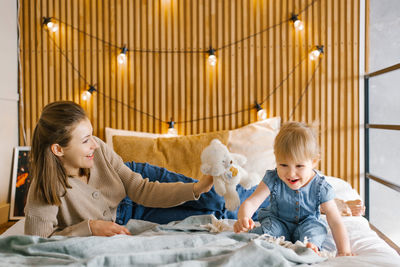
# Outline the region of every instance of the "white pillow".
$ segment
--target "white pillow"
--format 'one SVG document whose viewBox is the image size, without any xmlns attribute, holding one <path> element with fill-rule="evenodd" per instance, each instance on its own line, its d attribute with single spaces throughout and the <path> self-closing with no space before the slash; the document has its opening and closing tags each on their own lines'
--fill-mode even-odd
<svg viewBox="0 0 400 267">
<path fill-rule="evenodd" d="M 361 199 L 361 197 L 356 190 L 354 190 L 350 184 L 342 179 L 330 176 L 325 176 L 326 179 L 331 186 L 335 189 L 336 197 L 340 199 L 345 201 L 352 200 Z"/>
<path fill-rule="evenodd" d="M 228 148 L 232 153 L 236 153 L 244 155 L 247 159 L 247 161 L 244 167 L 248 172 L 256 172 L 260 177 L 262 179 L 268 169 L 274 169 L 276 165 L 273 147 L 274 145 L 274 140 L 280 128 L 280 117 L 275 117 L 247 125 L 243 127 L 229 131 Z"/>
<path fill-rule="evenodd" d="M 143 132 L 127 130 L 123 130 L 106 127 L 105 130 L 105 134 L 106 144 L 113 148 L 113 145 L 112 140 L 114 135 L 125 136 L 131 136 L 146 137 L 151 138 L 166 137 L 170 137 L 170 135 L 164 134 L 159 134 Z"/>
</svg>

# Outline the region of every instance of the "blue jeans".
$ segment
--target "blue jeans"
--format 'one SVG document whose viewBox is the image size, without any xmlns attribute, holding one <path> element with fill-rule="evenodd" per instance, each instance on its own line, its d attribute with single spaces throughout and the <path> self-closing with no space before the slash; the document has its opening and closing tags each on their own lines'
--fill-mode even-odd
<svg viewBox="0 0 400 267">
<path fill-rule="evenodd" d="M 225 202 L 223 197 L 218 195 L 213 188 L 209 192 L 201 194 L 199 200 L 188 201 L 178 206 L 169 208 L 150 208 L 134 203 L 129 197 L 125 197 L 120 203 L 117 209 L 117 216 L 116 223 L 124 225 L 131 219 L 136 219 L 145 220 L 161 224 L 164 224 L 173 221 L 182 220 L 187 217 L 194 215 L 213 214 L 216 218 L 221 219 L 225 218 L 236 219 L 238 210 L 234 211 L 230 211 L 225 208 Z M 197 182 L 197 180 L 184 176 L 184 175 L 169 171 L 164 168 L 159 167 L 145 163 L 126 162 L 126 165 L 133 171 L 139 173 L 145 178 L 149 178 L 150 181 L 169 182 L 179 182 L 190 183 Z M 256 187 L 246 190 L 239 185 L 237 187 L 237 191 L 242 202 L 253 193 Z M 267 199 L 262 205 L 262 207 L 266 207 L 269 203 Z M 252 218 L 257 218 L 257 211 Z"/>
</svg>

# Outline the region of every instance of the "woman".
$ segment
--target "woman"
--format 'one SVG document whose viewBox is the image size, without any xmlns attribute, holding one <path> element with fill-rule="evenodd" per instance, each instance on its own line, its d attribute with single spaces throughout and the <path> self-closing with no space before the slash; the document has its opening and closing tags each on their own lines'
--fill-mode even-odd
<svg viewBox="0 0 400 267">
<path fill-rule="evenodd" d="M 49 104 L 44 108 L 33 134 L 31 154 L 31 164 L 30 168 L 32 179 L 25 209 L 25 234 L 47 237 L 54 235 L 79 236 L 111 236 L 117 234 L 130 234 L 126 228 L 115 223 L 117 206 L 127 194 L 134 202 L 150 207 L 170 207 L 178 205 L 189 200 L 197 200 L 201 194 L 210 190 L 212 186 L 212 177 L 206 175 L 197 183 L 167 183 L 151 182 L 147 179 L 143 179 L 141 175 L 131 171 L 117 154 L 98 138 L 92 135 L 93 130 L 90 122 L 81 106 L 73 102 L 63 101 Z"/>
</svg>

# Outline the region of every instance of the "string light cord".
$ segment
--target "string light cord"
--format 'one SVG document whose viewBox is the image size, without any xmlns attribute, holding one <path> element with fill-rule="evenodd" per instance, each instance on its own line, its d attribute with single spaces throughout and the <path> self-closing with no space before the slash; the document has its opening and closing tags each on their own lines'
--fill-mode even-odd
<svg viewBox="0 0 400 267">
<path fill-rule="evenodd" d="M 68 57 L 65 52 L 57 43 L 47 30 L 48 35 L 55 46 L 66 60 L 78 74 L 81 79 L 95 91 L 100 95 L 119 104 L 137 112 L 152 118 L 163 123 L 169 124 L 170 122 L 161 119 L 147 112 L 142 111 L 131 106 L 122 101 L 109 96 L 98 90 L 96 90 L 94 86 L 90 84 L 77 68 L 75 67 L 73 63 Z M 173 122 L 176 123 L 188 123 L 230 116 L 249 111 L 255 107 L 251 106 L 250 107 L 228 113 L 194 119 Z M 175 51 L 171 50 L 161 50 L 139 49 L 129 49 L 129 51 L 144 53 L 210 53 L 210 50 L 203 51 L 199 50 L 179 50 Z M 212 51 L 220 50 L 232 46 L 249 39 L 257 35 L 279 26 L 291 20 L 289 17 L 288 19 L 246 37 L 229 44 L 223 46 L 215 49 Z M 51 18 L 81 33 L 105 44 L 111 47 L 120 49 L 122 48 L 108 41 L 103 40 L 74 26 L 56 18 Z M 289 78 L 299 66 L 300 66 L 307 56 L 304 56 L 288 74 L 285 79 L 280 82 L 267 96 L 260 104 L 264 104 Z M 319 68 L 320 62 L 319 62 L 312 75 L 290 115 L 290 119 L 292 118 L 295 111 L 308 89 L 311 82 L 314 78 L 316 71 Z M 318 0 L 314 0 L 304 8 L 300 13 L 304 12 Z"/>
<path fill-rule="evenodd" d="M 319 0 L 313 0 L 313 1 L 306 6 L 306 7 L 301 10 L 300 10 L 299 14 L 303 13 L 305 11 L 317 1 Z"/>
<path fill-rule="evenodd" d="M 201 121 L 206 120 L 220 118 L 235 115 L 245 112 L 249 111 L 254 108 L 251 105 L 250 107 L 239 110 L 233 112 L 200 118 L 189 120 L 178 121 L 174 122 L 176 124 L 189 123 Z M 170 122 L 161 119 L 147 112 L 140 110 L 129 105 L 124 102 L 107 95 L 97 89 L 96 92 L 106 98 L 122 105 L 130 109 L 164 123 L 168 124 Z M 89 86 L 91 85 L 80 72 L 73 64 L 66 54 L 47 31 L 47 33 L 50 39 L 66 60 L 73 68 L 78 74 L 81 79 Z M 280 82 L 280 84 L 274 88 L 274 90 L 260 103 L 264 103 L 283 85 L 294 72 L 303 62 L 306 56 L 302 58 L 302 59 L 288 74 L 284 80 Z M 302 94 L 302 96 L 307 89 L 309 84 L 314 77 L 315 71 L 314 71 L 313 75 Z M 300 102 L 302 97 L 301 97 L 292 112 L 292 115 Z"/>
<path fill-rule="evenodd" d="M 317 66 L 315 67 L 314 71 L 305 88 L 299 98 L 294 108 L 293 108 L 289 117 L 289 121 L 292 120 L 294 113 L 296 109 L 299 105 L 301 102 L 301 101 L 305 94 L 308 90 L 312 80 L 314 79 L 316 71 L 317 71 L 320 65 L 321 59 L 320 59 Z"/>
<path fill-rule="evenodd" d="M 247 40 L 272 29 L 276 27 L 278 27 L 290 21 L 291 21 L 291 16 L 290 18 L 268 27 L 260 31 L 243 38 L 236 41 L 232 43 L 224 45 L 220 47 L 215 49 L 217 52 L 217 50 L 221 50 Z M 298 13 L 300 14 L 304 12 L 318 0 L 314 0 Z"/>
<path fill-rule="evenodd" d="M 144 53 L 193 53 L 191 54 L 200 53 L 198 54 L 208 53 L 208 50 L 160 50 L 140 49 L 129 48 L 127 49 L 131 52 Z M 53 17 L 51 18 L 69 27 L 78 32 L 96 40 L 116 49 L 122 49 L 123 47 L 117 45 L 86 32 L 82 30 L 77 27 L 65 22 L 58 18 Z"/>
<path fill-rule="evenodd" d="M 165 121 L 151 114 L 140 110 L 129 105 L 124 102 L 109 96 L 98 90 L 96 90 L 97 93 L 108 99 L 116 102 L 130 109 L 147 116 L 153 118 L 153 119 L 161 122 L 164 123 L 168 124 L 168 121 Z"/>
<path fill-rule="evenodd" d="M 199 118 L 190 120 L 178 121 L 174 122 L 177 124 L 187 123 L 196 122 L 204 120 L 214 119 L 216 118 L 220 118 L 228 116 L 236 115 L 243 112 L 248 111 L 254 108 L 252 107 L 248 107 L 250 108 L 247 108 L 232 112 L 224 114 L 222 114 L 206 117 Z"/>
<path fill-rule="evenodd" d="M 128 50 L 132 52 L 143 53 L 154 53 L 179 54 L 179 53 L 183 54 L 187 53 L 196 54 L 202 54 L 209 53 L 209 50 L 160 50 L 142 49 L 128 48 Z M 281 25 L 290 21 L 291 21 L 291 17 L 278 23 L 274 25 L 268 27 L 260 31 L 243 38 L 217 48 L 215 48 L 215 51 L 221 50 L 235 45 L 239 43 L 247 40 Z M 72 25 L 58 18 L 53 17 L 51 18 L 87 36 L 117 49 L 121 49 L 122 47 L 100 38 L 84 31 L 75 26 Z M 314 0 L 300 11 L 299 14 L 303 13 L 310 7 L 318 0 Z"/>
<path fill-rule="evenodd" d="M 167 122 L 151 114 L 137 109 L 117 99 L 111 97 L 96 89 L 96 92 L 104 97 L 108 99 L 116 102 L 133 110 L 140 113 L 153 118 L 154 119 L 164 123 L 168 123 Z M 68 57 L 65 53 L 49 33 L 47 30 L 47 33 L 50 39 L 66 60 L 78 74 L 80 78 L 84 81 L 86 85 L 90 86 L 91 85 L 80 72 L 73 64 L 73 63 Z"/>
<path fill-rule="evenodd" d="M 293 73 L 297 68 L 297 67 L 301 65 L 303 61 L 307 58 L 307 55 L 301 59 L 301 60 L 292 70 L 286 77 L 285 79 L 281 81 L 279 85 L 277 85 L 274 89 L 260 104 L 264 104 L 277 90 L 278 89 L 283 85 L 283 83 L 287 81 L 288 79 Z"/>
<path fill-rule="evenodd" d="M 50 32 L 46 31 L 49 38 L 59 51 L 64 57 L 66 60 L 78 74 L 81 79 L 88 85 L 90 85 L 90 84 L 86 79 L 74 65 L 73 63 L 68 57 L 62 49 L 56 42 L 53 38 L 49 33 Z"/>
<path fill-rule="evenodd" d="M 178 121 L 174 123 L 184 123 L 195 122 L 203 120 L 213 119 L 223 117 L 229 116 L 236 115 L 240 113 L 248 111 L 254 108 L 252 105 L 251 107 L 243 109 L 237 111 L 224 114 L 200 118 L 192 120 Z M 301 65 L 303 61 L 307 58 L 307 55 L 302 58 L 300 62 L 296 64 L 296 65 L 288 74 L 285 79 L 281 81 L 279 85 L 275 87 L 273 91 L 259 104 L 264 104 L 281 86 L 285 83 L 294 72 L 297 68 L 297 67 Z"/>
<path fill-rule="evenodd" d="M 82 30 L 77 27 L 65 22 L 58 18 L 52 17 L 51 18 L 58 22 L 63 24 L 73 29 L 74 30 L 87 36 L 103 43 L 109 46 L 117 49 L 121 49 L 123 47 L 120 47 L 108 41 L 101 39 L 98 37 L 86 32 Z"/>
<path fill-rule="evenodd" d="M 228 47 L 234 46 L 235 45 L 239 43 L 254 37 L 269 30 L 282 25 L 283 24 L 289 21 L 291 19 L 288 19 L 274 25 L 268 27 L 260 31 L 243 38 L 235 41 L 235 42 L 221 46 L 221 47 L 215 49 L 216 51 L 224 49 Z"/>
</svg>

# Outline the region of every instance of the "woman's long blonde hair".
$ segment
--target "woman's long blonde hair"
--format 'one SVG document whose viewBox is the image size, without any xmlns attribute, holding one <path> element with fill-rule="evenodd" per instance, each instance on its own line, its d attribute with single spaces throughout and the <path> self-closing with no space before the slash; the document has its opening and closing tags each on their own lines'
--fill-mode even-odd
<svg viewBox="0 0 400 267">
<path fill-rule="evenodd" d="M 62 147 L 67 147 L 71 139 L 71 133 L 75 128 L 78 123 L 87 118 L 86 113 L 80 105 L 70 101 L 60 101 L 51 103 L 45 106 L 33 133 L 31 153 L 30 154 L 30 169 L 32 180 L 36 182 L 37 189 L 35 193 L 39 199 L 43 199 L 47 203 L 53 205 L 60 205 L 61 201 L 60 197 L 65 193 L 67 188 L 71 188 L 68 182 L 68 178 L 65 170 L 60 160 L 51 150 L 52 144 L 58 144 Z M 81 172 L 87 172 L 87 170 L 81 170 Z"/>
</svg>

